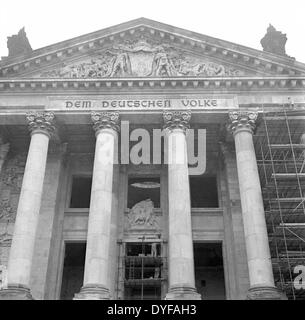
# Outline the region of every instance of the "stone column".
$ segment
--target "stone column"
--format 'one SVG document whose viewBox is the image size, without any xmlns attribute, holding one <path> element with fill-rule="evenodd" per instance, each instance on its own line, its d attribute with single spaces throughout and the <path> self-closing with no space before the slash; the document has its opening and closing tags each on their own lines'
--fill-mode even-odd
<svg viewBox="0 0 305 320">
<path fill-rule="evenodd" d="M 83 286 L 79 294 L 75 294 L 75 299 L 86 299 L 90 300 L 97 299 L 105 300 L 110 298 L 108 263 L 110 256 L 110 241 L 112 205 L 113 171 L 115 152 L 115 145 L 117 142 L 117 133 L 119 129 L 119 114 L 116 112 L 107 112 L 97 113 L 93 112 L 91 116 L 93 123 L 93 127 L 96 133 L 96 143 L 90 207 L 88 226 L 84 281 Z"/>
<path fill-rule="evenodd" d="M 230 122 L 228 128 L 233 134 L 235 142 L 237 168 L 243 220 L 250 282 L 250 287 L 247 297 L 249 299 L 280 299 L 280 294 L 278 290 L 274 285 L 274 281 L 270 253 L 267 230 L 264 211 L 263 201 L 258 171 L 252 135 L 255 128 L 255 122 L 257 118 L 257 113 L 244 111 L 237 112 L 229 112 Z"/>
<path fill-rule="evenodd" d="M 169 254 L 168 258 L 169 270 L 169 291 L 166 296 L 165 300 L 171 300 L 176 299 L 180 300 L 201 299 L 201 296 L 196 292 L 195 285 L 194 267 L 193 246 L 191 218 L 191 211 L 189 181 L 187 154 L 186 130 L 189 126 L 189 122 L 191 117 L 191 113 L 187 111 L 179 111 L 175 112 L 164 112 L 163 117 L 165 123 L 164 127 L 167 129 L 168 159 L 168 178 L 169 224 Z"/>
<path fill-rule="evenodd" d="M 36 112 L 27 114 L 27 119 L 31 133 L 31 140 L 28 153 L 20 195 L 17 212 L 12 243 L 10 250 L 8 265 L 8 289 L 4 290 L 0 296 L 5 299 L 32 299 L 32 297 L 29 286 L 36 232 L 38 221 L 41 202 L 43 185 L 48 149 L 49 140 L 55 128 L 53 127 L 54 114 L 50 112 Z"/>
</svg>

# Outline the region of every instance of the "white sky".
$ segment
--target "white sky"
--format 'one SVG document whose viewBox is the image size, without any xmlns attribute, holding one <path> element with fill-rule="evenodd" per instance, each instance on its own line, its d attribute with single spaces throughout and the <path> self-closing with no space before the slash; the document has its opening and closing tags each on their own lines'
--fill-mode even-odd
<svg viewBox="0 0 305 320">
<path fill-rule="evenodd" d="M 6 37 L 16 33 L 24 26 L 32 48 L 36 49 L 78 36 L 92 32 L 140 17 L 144 17 L 193 31 L 261 50 L 260 40 L 264 35 L 270 22 L 275 28 L 287 34 L 288 40 L 286 46 L 287 54 L 305 63 L 305 0 L 214 0 L 99 0 L 0 0 L 0 57 L 8 54 L 6 43 Z"/>
</svg>

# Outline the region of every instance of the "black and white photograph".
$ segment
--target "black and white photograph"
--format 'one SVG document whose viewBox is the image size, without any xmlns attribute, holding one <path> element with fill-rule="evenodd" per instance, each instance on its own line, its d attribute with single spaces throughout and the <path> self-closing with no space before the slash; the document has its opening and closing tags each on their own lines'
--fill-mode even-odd
<svg viewBox="0 0 305 320">
<path fill-rule="evenodd" d="M 202 0 L 174 1 L 156 0 L 68 1 L 2 0 L 0 8 L 0 300 L 70 300 L 77 306 L 79 300 L 100 300 L 103 319 L 136 318 L 173 315 L 202 318 L 205 302 L 229 300 L 305 300 L 305 2 L 300 0 L 280 1 Z"/>
</svg>

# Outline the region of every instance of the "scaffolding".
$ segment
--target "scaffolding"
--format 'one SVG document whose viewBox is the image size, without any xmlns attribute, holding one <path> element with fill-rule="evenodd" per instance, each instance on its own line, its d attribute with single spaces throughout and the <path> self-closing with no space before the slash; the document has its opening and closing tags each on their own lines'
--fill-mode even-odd
<svg viewBox="0 0 305 320">
<path fill-rule="evenodd" d="M 162 298 L 165 284 L 167 279 L 167 269 L 166 258 L 162 256 L 161 244 L 156 242 L 143 242 L 141 243 L 124 243 L 125 247 L 123 250 L 123 255 L 119 257 L 120 261 L 119 266 L 120 281 L 123 282 L 124 299 L 133 300 L 154 300 Z"/>
<path fill-rule="evenodd" d="M 262 189 L 270 247 L 275 283 L 278 288 L 286 292 L 288 299 L 297 300 L 305 300 L 305 289 L 296 288 L 294 281 L 299 272 L 296 266 L 305 266 L 305 160 L 305 111 L 290 105 L 286 105 L 270 110 L 263 106 L 261 121 L 254 138 L 258 167 Z"/>
</svg>

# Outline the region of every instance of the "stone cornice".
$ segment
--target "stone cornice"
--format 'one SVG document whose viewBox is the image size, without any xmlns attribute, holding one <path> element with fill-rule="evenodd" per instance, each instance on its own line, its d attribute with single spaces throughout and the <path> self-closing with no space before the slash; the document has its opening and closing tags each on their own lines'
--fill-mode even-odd
<svg viewBox="0 0 305 320">
<path fill-rule="evenodd" d="M 217 59 L 224 59 L 229 63 L 236 64 L 249 69 L 254 69 L 264 74 L 277 74 L 296 75 L 305 73 L 305 64 L 297 62 L 292 59 L 279 56 L 253 49 L 189 31 L 173 27 L 143 18 L 119 25 L 85 35 L 36 50 L 28 55 L 14 58 L 7 58 L 0 61 L 0 77 L 11 77 L 30 72 L 62 62 L 66 59 L 79 57 L 87 52 L 91 52 L 111 46 L 117 42 L 134 37 L 149 36 L 156 40 L 173 45 L 180 46 L 195 53 L 208 56 L 210 55 Z"/>
<path fill-rule="evenodd" d="M 274 91 L 287 89 L 288 90 L 299 90 L 304 91 L 305 85 L 305 76 L 277 76 L 275 77 L 209 77 L 201 78 L 197 77 L 175 78 L 122 78 L 100 79 L 59 79 L 41 78 L 30 79 L 26 78 L 12 79 L 0 79 L 0 92 L 19 91 L 33 92 L 49 90 L 53 91 L 62 90 L 89 90 L 87 89 L 95 90 L 115 88 L 115 89 L 146 88 L 152 89 L 157 88 L 194 88 L 219 90 L 236 91 L 254 90 L 259 91 Z"/>
</svg>

